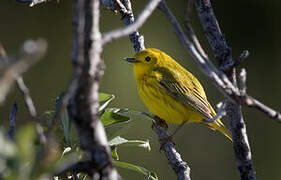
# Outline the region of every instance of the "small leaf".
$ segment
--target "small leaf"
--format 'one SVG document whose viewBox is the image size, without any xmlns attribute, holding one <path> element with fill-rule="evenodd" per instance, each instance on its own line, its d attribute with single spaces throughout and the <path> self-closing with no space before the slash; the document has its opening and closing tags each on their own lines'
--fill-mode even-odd
<svg viewBox="0 0 281 180">
<path fill-rule="evenodd" d="M 105 108 L 115 97 L 114 95 L 110 94 L 103 93 L 99 93 L 99 104 L 100 102 L 99 112 L 100 112 L 105 109 Z"/>
<path fill-rule="evenodd" d="M 63 129 L 64 135 L 65 140 L 68 145 L 72 144 L 71 143 L 71 131 L 72 123 L 68 113 L 67 109 L 64 109 L 61 117 L 61 121 Z"/>
<path fill-rule="evenodd" d="M 118 113 L 121 115 L 126 116 L 132 119 L 133 120 L 140 120 L 138 119 L 145 120 L 154 121 L 153 117 L 154 116 L 148 113 L 142 112 L 141 112 L 133 110 L 126 109 L 128 110 L 120 112 Z"/>
<path fill-rule="evenodd" d="M 128 142 L 128 140 L 119 136 L 116 137 L 108 142 L 109 146 L 117 146 L 124 143 Z"/>
<path fill-rule="evenodd" d="M 71 134 L 71 128 L 72 124 L 67 108 L 64 108 L 62 111 L 60 118 L 63 130 L 65 140 L 67 145 L 69 145 L 72 143 L 70 142 L 71 136 L 70 138 Z M 61 104 L 63 99 L 64 93 L 60 93 L 62 94 L 56 98 L 55 101 L 55 106 L 56 110 L 58 109 Z"/>
<path fill-rule="evenodd" d="M 102 113 L 101 120 L 104 126 L 108 126 L 114 124 L 126 122 L 130 120 L 130 118 L 129 117 L 118 114 L 118 111 L 121 109 L 115 108 L 109 108 L 108 110 L 107 108 L 103 114 Z"/>
<path fill-rule="evenodd" d="M 70 152 L 71 151 L 71 147 L 66 147 L 63 152 L 60 159 L 62 159 L 65 154 Z"/>
<path fill-rule="evenodd" d="M 117 151 L 117 147 L 112 146 L 111 149 L 112 156 L 115 160 L 119 160 L 119 157 Z"/>
<path fill-rule="evenodd" d="M 118 161 L 113 161 L 114 165 L 117 167 L 123 168 L 125 169 L 132 170 L 145 175 L 146 177 L 146 179 L 154 180 L 158 180 L 158 178 L 155 172 L 147 170 L 147 169 L 136 165 L 124 162 Z"/>
<path fill-rule="evenodd" d="M 151 150 L 150 145 L 148 139 L 147 141 L 137 140 L 128 140 L 119 136 L 116 137 L 108 142 L 109 144 L 109 146 L 121 146 L 119 145 L 126 146 L 135 146 L 144 148 L 150 151 Z"/>
</svg>

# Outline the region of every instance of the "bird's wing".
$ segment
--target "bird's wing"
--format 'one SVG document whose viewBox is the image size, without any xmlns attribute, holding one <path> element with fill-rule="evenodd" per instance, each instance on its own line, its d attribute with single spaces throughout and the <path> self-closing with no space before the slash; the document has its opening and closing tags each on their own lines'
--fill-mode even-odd
<svg viewBox="0 0 281 180">
<path fill-rule="evenodd" d="M 159 72 L 161 78 L 157 79 L 159 85 L 163 88 L 174 98 L 178 101 L 187 106 L 192 108 L 196 111 L 197 111 L 207 118 L 211 118 L 213 117 L 213 113 L 209 103 L 206 98 L 204 91 L 198 80 L 190 73 L 184 70 L 185 71 L 178 72 L 174 72 L 170 69 L 168 70 L 165 68 L 159 68 L 156 70 L 158 74 Z"/>
</svg>

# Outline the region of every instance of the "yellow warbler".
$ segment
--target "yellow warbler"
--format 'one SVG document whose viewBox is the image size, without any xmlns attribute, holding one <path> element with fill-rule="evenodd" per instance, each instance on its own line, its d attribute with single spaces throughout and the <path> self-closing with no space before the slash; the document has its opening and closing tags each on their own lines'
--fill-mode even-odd
<svg viewBox="0 0 281 180">
<path fill-rule="evenodd" d="M 132 58 L 127 58 L 126 60 L 132 63 L 138 91 L 141 98 L 151 113 L 170 123 L 180 124 L 194 122 L 199 122 L 211 128 L 219 131 L 232 141 L 230 133 L 219 119 L 211 123 L 208 123 L 202 119 L 208 119 L 213 118 L 216 114 L 207 99 L 203 88 L 198 80 L 190 73 L 168 55 L 160 50 L 151 48 L 152 49 L 146 49 L 139 52 Z"/>
</svg>

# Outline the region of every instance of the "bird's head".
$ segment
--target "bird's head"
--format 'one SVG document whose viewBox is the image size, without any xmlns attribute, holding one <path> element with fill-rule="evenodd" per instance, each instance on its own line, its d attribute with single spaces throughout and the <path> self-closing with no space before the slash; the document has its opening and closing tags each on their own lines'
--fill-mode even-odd
<svg viewBox="0 0 281 180">
<path fill-rule="evenodd" d="M 135 54 L 133 58 L 126 58 L 125 60 L 133 64 L 134 68 L 134 72 L 136 77 L 138 77 L 147 73 L 148 73 L 154 69 L 157 65 L 161 64 L 161 60 L 162 62 L 164 58 L 161 57 L 165 54 L 163 52 L 157 49 L 151 48 L 149 48 L 141 51 Z"/>
</svg>

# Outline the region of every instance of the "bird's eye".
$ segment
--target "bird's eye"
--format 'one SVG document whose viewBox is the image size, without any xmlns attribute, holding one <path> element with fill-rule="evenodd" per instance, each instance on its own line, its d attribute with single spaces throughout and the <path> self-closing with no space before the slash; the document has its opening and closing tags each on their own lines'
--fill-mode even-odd
<svg viewBox="0 0 281 180">
<path fill-rule="evenodd" d="M 145 59 L 148 63 L 151 59 L 150 57 L 146 57 Z"/>
</svg>

